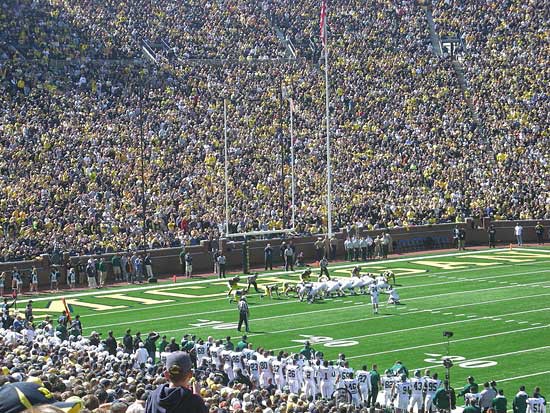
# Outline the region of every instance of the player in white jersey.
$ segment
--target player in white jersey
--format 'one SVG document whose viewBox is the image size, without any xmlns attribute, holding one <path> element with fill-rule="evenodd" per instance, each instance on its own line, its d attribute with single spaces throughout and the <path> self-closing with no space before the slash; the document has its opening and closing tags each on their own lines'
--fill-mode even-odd
<svg viewBox="0 0 550 413">
<path fill-rule="evenodd" d="M 313 286 L 310 292 L 310 297 L 311 301 L 314 301 L 316 297 L 322 297 L 327 289 L 327 286 L 326 282 L 315 282 L 317 283 L 313 283 Z"/>
<path fill-rule="evenodd" d="M 431 378 L 429 376 L 429 370 L 426 370 L 424 380 L 424 389 L 425 393 L 424 404 L 424 412 L 428 413 L 432 411 L 433 401 L 435 395 L 441 384 L 441 380 L 438 379 L 438 374 L 435 372 Z"/>
<path fill-rule="evenodd" d="M 212 345 L 209 349 L 209 351 L 211 359 L 212 364 L 216 366 L 217 369 L 221 369 L 223 365 L 220 358 L 220 354 L 222 349 L 220 346 L 220 342 L 219 341 Z"/>
<path fill-rule="evenodd" d="M 533 397 L 531 397 L 526 400 L 527 404 L 527 409 L 526 413 L 546 413 L 545 399 L 539 395 L 534 393 Z"/>
<path fill-rule="evenodd" d="M 407 380 L 407 376 L 404 374 L 401 375 L 401 380 L 394 382 L 393 393 L 395 400 L 396 413 L 406 413 L 409 403 L 411 391 L 411 383 Z"/>
<path fill-rule="evenodd" d="M 353 290 L 352 291 L 354 280 L 351 278 L 343 278 L 340 282 L 340 292 L 345 296 L 347 291 L 348 292 L 353 295 L 355 294 Z"/>
<path fill-rule="evenodd" d="M 340 284 L 338 280 L 337 279 L 333 279 L 326 282 L 327 288 L 325 291 L 325 297 L 327 296 L 331 296 L 334 294 L 340 295 Z"/>
<path fill-rule="evenodd" d="M 232 351 L 230 355 L 231 356 L 232 366 L 234 372 L 237 368 L 241 370 L 241 372 L 244 372 L 243 357 L 243 356 L 241 352 Z"/>
<path fill-rule="evenodd" d="M 204 359 L 208 357 L 207 352 L 208 347 L 208 343 L 205 343 L 201 338 L 195 345 L 195 350 L 197 358 L 197 365 L 202 365 Z"/>
<path fill-rule="evenodd" d="M 355 378 L 351 372 L 347 379 L 342 380 L 345 387 L 349 392 L 351 396 L 351 400 L 352 404 L 356 407 L 359 407 L 360 403 L 359 389 L 359 385 L 357 379 Z"/>
<path fill-rule="evenodd" d="M 301 383 L 298 379 L 298 372 L 299 366 L 295 365 L 292 359 L 286 367 L 286 379 L 290 392 L 296 394 L 300 393 L 300 387 Z"/>
<path fill-rule="evenodd" d="M 256 354 L 253 354 L 251 358 L 248 362 L 249 378 L 256 388 L 257 387 L 259 386 L 259 379 L 260 375 L 259 371 L 259 363 L 257 359 L 258 358 Z"/>
<path fill-rule="evenodd" d="M 223 370 L 228 377 L 230 381 L 234 379 L 234 374 L 232 366 L 231 355 L 231 351 L 227 349 L 224 348 L 220 353 L 220 357 L 223 363 Z"/>
<path fill-rule="evenodd" d="M 378 285 L 374 283 L 369 286 L 369 293 L 371 297 L 371 301 L 373 309 L 374 314 L 378 314 L 379 300 L 379 290 L 377 286 Z"/>
<path fill-rule="evenodd" d="M 277 356 L 276 360 L 272 361 L 272 368 L 274 377 L 275 385 L 276 385 L 278 390 L 282 390 L 286 383 L 284 373 L 284 363 L 282 360 L 282 356 L 280 355 L 278 356 Z"/>
<path fill-rule="evenodd" d="M 379 289 L 384 290 L 389 288 L 390 286 L 385 276 L 381 275 L 377 277 L 376 278 L 376 282 L 379 288 Z"/>
<path fill-rule="evenodd" d="M 357 291 L 364 292 L 365 281 L 364 280 L 361 276 L 352 277 L 353 283 L 352 288 L 352 292 L 353 290 L 354 294 L 357 294 Z"/>
<path fill-rule="evenodd" d="M 253 351 L 250 347 L 251 346 L 249 343 L 249 347 L 245 348 L 242 351 L 243 356 L 246 360 L 247 361 L 251 360 L 253 353 L 254 355 L 254 349 Z"/>
<path fill-rule="evenodd" d="M 420 370 L 416 370 L 413 377 L 410 382 L 411 386 L 411 395 L 409 405 L 409 412 L 412 413 L 416 405 L 418 413 L 422 412 L 423 404 L 424 379 L 421 376 Z"/>
<path fill-rule="evenodd" d="M 381 381 L 383 392 L 383 407 L 390 407 L 392 398 L 392 390 L 395 380 L 395 379 L 391 374 L 390 370 L 385 370 L 385 376 L 381 377 Z"/>
<path fill-rule="evenodd" d="M 258 358 L 260 374 L 260 378 L 259 383 L 261 388 L 267 388 L 269 384 L 273 382 L 273 376 L 271 366 L 271 361 L 268 352 L 265 352 L 263 356 Z"/>
<path fill-rule="evenodd" d="M 396 304 L 396 305 L 400 304 L 400 297 L 398 291 L 397 293 L 397 289 L 390 287 L 390 289 L 388 291 L 389 296 L 388 299 L 388 304 Z"/>
<path fill-rule="evenodd" d="M 340 369 L 340 380 L 344 380 L 349 378 L 353 375 L 354 371 L 354 369 L 349 367 L 349 362 L 345 361 L 344 360 L 343 365 Z"/>
<path fill-rule="evenodd" d="M 334 391 L 334 388 L 331 375 L 331 370 L 330 372 L 328 361 L 325 360 L 319 368 L 318 376 L 319 380 L 321 397 L 324 399 L 328 399 L 331 398 Z"/>
<path fill-rule="evenodd" d="M 370 374 L 366 365 L 363 365 L 361 369 L 357 371 L 355 376 L 358 382 L 360 392 L 361 400 L 364 406 L 367 406 L 368 397 L 371 391 L 372 386 L 371 383 L 371 379 Z"/>
<path fill-rule="evenodd" d="M 316 380 L 315 375 L 315 369 L 311 366 L 310 362 L 306 361 L 303 370 L 304 392 L 306 395 L 306 397 L 312 397 L 315 402 L 317 392 L 317 388 L 315 380 Z"/>
</svg>

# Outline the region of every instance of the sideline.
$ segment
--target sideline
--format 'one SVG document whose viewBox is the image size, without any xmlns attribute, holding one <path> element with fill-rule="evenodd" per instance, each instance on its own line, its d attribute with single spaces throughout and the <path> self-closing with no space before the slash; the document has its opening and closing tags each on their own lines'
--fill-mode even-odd
<svg viewBox="0 0 550 413">
<path fill-rule="evenodd" d="M 66 299 L 90 296 L 96 296 L 106 293 L 120 293 L 125 292 L 140 291 L 163 288 L 163 282 L 159 284 L 135 287 L 119 288 L 108 288 L 104 290 L 96 290 L 72 294 L 50 294 L 46 297 L 42 297 L 32 298 L 32 296 L 25 296 L 25 299 L 31 299 L 35 302 L 46 301 L 50 301 L 56 298 L 66 298 Z M 424 260 L 428 260 L 436 258 L 452 257 L 474 255 L 486 253 L 503 252 L 510 250 L 502 247 L 501 249 L 487 249 L 457 253 L 451 253 L 431 255 L 415 256 L 377 261 L 361 262 L 361 267 L 377 266 L 392 263 Z M 219 279 L 211 277 L 210 278 L 196 281 L 187 281 L 176 284 L 183 287 L 187 285 L 197 285 L 206 284 L 219 281 Z M 300 274 L 303 269 L 292 271 L 283 271 L 271 272 L 259 275 L 260 278 L 282 275 Z M 352 268 L 359 264 L 356 263 L 352 264 L 347 264 L 332 266 L 328 270 L 339 269 Z M 172 288 L 175 284 L 167 282 Z M 494 267 L 482 267 L 486 270 Z"/>
</svg>

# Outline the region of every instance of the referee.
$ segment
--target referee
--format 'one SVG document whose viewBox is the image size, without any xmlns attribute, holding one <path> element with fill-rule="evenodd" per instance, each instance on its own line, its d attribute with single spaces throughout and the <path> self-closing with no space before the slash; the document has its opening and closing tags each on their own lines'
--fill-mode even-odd
<svg viewBox="0 0 550 413">
<path fill-rule="evenodd" d="M 249 332 L 249 325 L 248 321 L 249 317 L 249 307 L 246 301 L 246 297 L 244 296 L 243 295 L 238 303 L 239 317 L 238 330 L 240 333 L 243 322 L 244 322 L 245 326 L 246 332 Z"/>
</svg>

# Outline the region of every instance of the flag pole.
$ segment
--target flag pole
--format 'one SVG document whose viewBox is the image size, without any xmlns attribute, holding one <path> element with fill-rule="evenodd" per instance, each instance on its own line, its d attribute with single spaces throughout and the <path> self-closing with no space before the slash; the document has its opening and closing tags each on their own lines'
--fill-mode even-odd
<svg viewBox="0 0 550 413">
<path fill-rule="evenodd" d="M 294 144 L 293 121 L 293 100 L 291 99 L 289 100 L 290 112 L 290 132 L 291 154 L 291 194 L 292 210 L 291 221 L 292 229 L 295 230 L 295 211 L 296 207 L 295 202 L 295 159 Z"/>
<path fill-rule="evenodd" d="M 332 175 L 331 170 L 331 160 L 330 137 L 329 101 L 329 77 L 328 54 L 327 18 L 326 17 L 326 1 L 323 1 L 324 14 L 323 34 L 325 69 L 325 95 L 326 117 L 326 160 L 327 164 L 326 168 L 327 178 L 327 216 L 328 236 L 332 238 L 332 208 L 331 179 Z"/>
<path fill-rule="evenodd" d="M 228 190 L 228 149 L 227 126 L 227 101 L 224 97 L 224 169 L 225 191 L 225 229 L 226 237 L 229 233 L 229 213 Z"/>
</svg>

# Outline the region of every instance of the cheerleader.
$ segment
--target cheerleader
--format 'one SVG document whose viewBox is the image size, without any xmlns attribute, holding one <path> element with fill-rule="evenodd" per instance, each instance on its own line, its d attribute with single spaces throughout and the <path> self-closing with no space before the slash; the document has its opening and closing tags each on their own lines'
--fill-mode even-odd
<svg viewBox="0 0 550 413">
<path fill-rule="evenodd" d="M 30 292 L 33 292 L 38 293 L 38 275 L 37 270 L 34 266 L 31 271 L 30 278 Z"/>
</svg>

